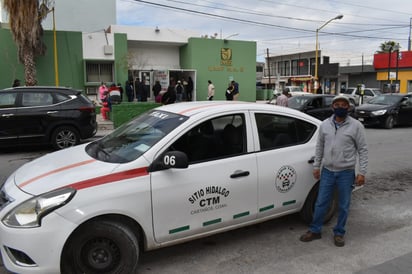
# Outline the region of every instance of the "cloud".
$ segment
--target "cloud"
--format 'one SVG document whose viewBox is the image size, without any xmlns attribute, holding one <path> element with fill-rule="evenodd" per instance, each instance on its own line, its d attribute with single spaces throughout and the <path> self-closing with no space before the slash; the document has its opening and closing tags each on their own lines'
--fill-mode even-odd
<svg viewBox="0 0 412 274">
<path fill-rule="evenodd" d="M 149 0 L 145 1 L 137 0 L 117 0 L 117 22 L 121 25 L 152 26 L 191 30 L 197 32 L 201 35 L 212 35 L 217 33 L 219 38 L 224 38 L 233 34 L 239 33 L 230 39 L 243 40 L 252 40 L 257 42 L 257 59 L 263 60 L 268 48 L 271 55 L 280 55 L 293 52 L 315 50 L 316 30 L 330 19 L 339 14 L 345 15 L 341 20 L 334 20 L 322 28 L 319 32 L 319 45 L 323 55 L 329 55 L 332 62 L 338 62 L 354 64 L 360 64 L 363 56 L 363 60 L 370 64 L 374 54 L 382 42 L 389 40 L 393 40 L 400 43 L 403 50 L 407 50 L 412 8 L 408 1 L 400 0 L 392 0 L 389 6 L 387 1 L 379 0 L 364 0 L 360 2 L 341 0 L 319 0 L 315 1 L 303 0 L 298 1 L 268 0 L 228 0 L 224 1 L 208 0 Z"/>
</svg>

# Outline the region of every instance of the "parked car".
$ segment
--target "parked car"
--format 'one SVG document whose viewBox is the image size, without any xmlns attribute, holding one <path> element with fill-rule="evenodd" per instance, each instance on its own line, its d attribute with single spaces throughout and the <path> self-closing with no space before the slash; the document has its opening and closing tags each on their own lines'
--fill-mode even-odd
<svg viewBox="0 0 412 274">
<path fill-rule="evenodd" d="M 306 113 L 321 120 L 323 120 L 329 117 L 333 114 L 333 110 L 331 106 L 334 95 L 329 95 L 313 94 L 309 96 L 308 95 L 292 96 L 288 101 L 288 107 L 293 108 Z"/>
<path fill-rule="evenodd" d="M 325 94 L 313 94 L 309 95 L 292 96 L 288 101 L 288 107 L 293 108 L 306 113 L 321 120 L 324 120 L 333 115 L 332 102 L 335 95 Z M 353 116 L 354 109 L 354 105 L 352 103 L 349 111 L 349 115 Z"/>
<path fill-rule="evenodd" d="M 389 129 L 397 125 L 408 125 L 412 124 L 412 94 L 382 94 L 375 97 L 366 104 L 356 107 L 355 112 L 355 117 L 365 125 L 370 126 L 379 125 Z"/>
<path fill-rule="evenodd" d="M 293 96 L 312 95 L 312 93 L 303 91 L 303 89 L 299 86 L 287 86 L 283 89 L 288 91 L 288 96 L 293 97 Z M 280 90 L 280 91 L 276 89 L 277 90 L 273 90 L 273 97 L 269 99 L 268 104 L 276 104 L 276 101 L 277 97 L 281 95 L 283 90 Z"/>
<path fill-rule="evenodd" d="M 50 144 L 56 149 L 62 149 L 79 144 L 80 140 L 89 138 L 95 135 L 97 131 L 96 114 L 94 105 L 81 91 L 68 88 L 58 87 L 47 87 L 36 86 L 32 87 L 18 87 L 5 89 L 0 91 L 0 147 L 5 147 L 19 145 L 25 145 Z"/>
<path fill-rule="evenodd" d="M 304 113 L 288 108 L 262 104 L 240 102 L 204 101 L 165 105 L 149 111 L 120 127 L 107 136 L 95 141 L 45 155 L 22 166 L 6 181 L 1 191 L 0 232 L 0 243 L 3 262 L 7 269 L 15 273 L 136 273 L 139 252 L 176 244 L 298 212 L 307 223 L 311 221 L 319 183 L 312 175 L 312 164 L 320 121 Z M 336 197 L 327 214 L 326 221 L 331 219 L 336 208 Z"/>
<path fill-rule="evenodd" d="M 298 86 L 285 86 L 285 89 L 289 91 L 288 92 L 291 96 L 304 95 L 308 95 L 312 94 L 312 93 L 304 91 L 302 87 Z"/>
<path fill-rule="evenodd" d="M 350 100 L 354 105 L 358 106 L 360 102 L 361 92 L 357 87 L 350 87 L 340 93 L 344 95 L 348 96 Z M 380 90 L 377 88 L 366 88 L 364 89 L 363 102 L 361 103 L 366 103 L 373 98 L 378 95 L 382 94 Z"/>
</svg>

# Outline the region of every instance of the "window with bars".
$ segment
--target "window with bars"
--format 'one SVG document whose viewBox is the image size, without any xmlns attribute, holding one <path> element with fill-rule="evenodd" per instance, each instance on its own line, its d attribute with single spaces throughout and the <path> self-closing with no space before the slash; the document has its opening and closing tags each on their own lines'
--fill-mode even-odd
<svg viewBox="0 0 412 274">
<path fill-rule="evenodd" d="M 86 81 L 87 83 L 114 82 L 114 72 L 113 67 L 114 67 L 112 62 L 109 63 L 105 62 L 87 61 L 86 64 Z"/>
</svg>

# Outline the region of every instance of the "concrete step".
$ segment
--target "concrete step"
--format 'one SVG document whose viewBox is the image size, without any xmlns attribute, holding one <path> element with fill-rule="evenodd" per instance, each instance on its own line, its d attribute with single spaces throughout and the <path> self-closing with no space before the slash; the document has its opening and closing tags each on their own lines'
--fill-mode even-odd
<svg viewBox="0 0 412 274">
<path fill-rule="evenodd" d="M 112 121 L 108 120 L 104 120 L 101 115 L 102 114 L 97 114 L 96 116 L 96 120 L 98 124 L 98 131 L 101 130 L 112 130 L 114 129 L 114 125 Z"/>
</svg>

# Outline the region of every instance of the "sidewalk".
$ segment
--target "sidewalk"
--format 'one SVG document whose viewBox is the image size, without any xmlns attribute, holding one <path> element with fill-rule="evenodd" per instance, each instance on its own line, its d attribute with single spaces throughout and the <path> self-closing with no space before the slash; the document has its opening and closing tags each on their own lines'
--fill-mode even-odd
<svg viewBox="0 0 412 274">
<path fill-rule="evenodd" d="M 96 120 L 98 124 L 98 129 L 96 135 L 92 138 L 99 138 L 104 136 L 110 133 L 114 130 L 114 126 L 112 121 L 108 120 L 104 120 L 100 114 L 97 114 L 96 116 Z"/>
</svg>

